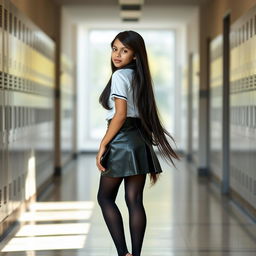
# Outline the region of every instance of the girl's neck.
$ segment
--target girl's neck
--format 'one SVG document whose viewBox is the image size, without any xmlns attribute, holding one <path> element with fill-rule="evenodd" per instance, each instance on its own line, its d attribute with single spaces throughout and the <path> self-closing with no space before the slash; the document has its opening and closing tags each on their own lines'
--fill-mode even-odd
<svg viewBox="0 0 256 256">
<path fill-rule="evenodd" d="M 135 61 L 133 61 L 128 64 L 118 69 L 128 69 L 129 68 L 134 70 L 135 68 L 136 70 L 136 65 Z"/>
</svg>

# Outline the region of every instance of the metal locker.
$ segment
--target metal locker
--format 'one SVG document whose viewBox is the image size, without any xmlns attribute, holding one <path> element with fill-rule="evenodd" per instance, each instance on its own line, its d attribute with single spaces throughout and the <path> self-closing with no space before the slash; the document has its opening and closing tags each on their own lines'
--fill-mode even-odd
<svg viewBox="0 0 256 256">
<path fill-rule="evenodd" d="M 222 124 L 223 106 L 222 102 L 223 100 L 223 96 L 222 92 L 223 88 L 223 50 L 222 52 L 223 44 L 223 38 L 221 34 L 214 39 L 210 43 L 210 60 L 209 58 L 210 64 L 209 95 L 209 115 L 210 129 L 209 131 L 210 157 L 209 163 L 210 167 L 210 171 L 219 182 L 222 180 L 223 163 L 222 154 L 222 142 L 223 138 L 222 133 Z"/>
<path fill-rule="evenodd" d="M 5 138 L 4 129 L 4 95 L 3 74 L 3 24 L 3 4 L 2 0 L 0 0 L 0 222 L 4 219 L 5 215 L 5 208 L 3 194 L 4 196 L 4 187 L 5 183 L 4 174 L 4 153 L 5 143 L 4 136 Z"/>
<path fill-rule="evenodd" d="M 233 24 L 232 23 L 230 34 L 231 43 L 230 56 L 231 63 L 230 78 L 231 82 L 230 99 L 230 156 L 230 171 L 231 189 L 253 207 L 256 208 L 256 135 L 255 123 L 256 87 L 256 66 L 255 68 L 256 56 L 255 48 L 256 40 L 256 6 L 250 10 Z"/>
<path fill-rule="evenodd" d="M 8 60 L 8 39 L 9 41 L 8 32 L 8 23 L 9 25 L 8 19 L 9 1 L 5 0 L 3 0 L 3 14 L 2 12 L 3 20 L 3 80 L 4 90 L 3 94 L 4 114 L 4 140 L 3 155 L 4 153 L 3 160 L 3 170 L 4 194 L 4 198 L 5 216 L 6 218 L 11 211 L 12 209 L 12 203 L 10 197 L 10 184 L 11 176 L 8 165 L 9 151 L 8 143 L 9 135 L 9 127 L 10 123 L 9 116 L 9 85 L 8 78 L 9 80 L 8 73 L 9 69 Z"/>
<path fill-rule="evenodd" d="M 0 161 L 0 222 L 4 219 L 16 209 L 26 200 L 35 195 L 36 191 L 36 185 L 39 186 L 52 175 L 54 171 L 53 160 L 53 131 L 53 118 L 49 118 L 50 114 L 53 116 L 54 110 L 55 54 L 55 46 L 53 41 L 40 29 L 36 26 L 8 0 L 0 0 L 0 10 L 1 14 L 0 29 L 0 44 L 1 48 L 0 57 L 0 137 Z"/>
</svg>

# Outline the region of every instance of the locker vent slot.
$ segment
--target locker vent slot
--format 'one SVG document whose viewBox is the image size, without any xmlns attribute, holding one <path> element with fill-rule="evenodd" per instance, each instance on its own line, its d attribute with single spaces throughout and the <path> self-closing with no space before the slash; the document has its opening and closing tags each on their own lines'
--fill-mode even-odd
<svg viewBox="0 0 256 256">
<path fill-rule="evenodd" d="M 0 6 L 0 27 L 2 27 L 2 17 L 3 19 L 2 10 L 3 8 L 1 4 Z"/>
<path fill-rule="evenodd" d="M 8 22 L 8 13 L 7 9 L 4 9 L 4 28 L 7 32 L 8 24 L 7 25 Z"/>
</svg>

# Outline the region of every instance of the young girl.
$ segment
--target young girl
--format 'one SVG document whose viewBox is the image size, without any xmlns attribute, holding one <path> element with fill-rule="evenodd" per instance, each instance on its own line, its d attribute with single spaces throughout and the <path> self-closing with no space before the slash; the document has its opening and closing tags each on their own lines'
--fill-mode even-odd
<svg viewBox="0 0 256 256">
<path fill-rule="evenodd" d="M 125 31 L 118 34 L 111 43 L 112 51 L 111 61 L 112 75 L 108 83 L 100 96 L 99 101 L 107 111 L 107 115 L 108 127 L 106 133 L 101 142 L 96 159 L 97 167 L 101 173 L 99 188 L 97 198 L 103 214 L 104 219 L 106 223 L 115 245 L 119 256 L 140 256 L 146 225 L 146 216 L 143 204 L 143 193 L 146 177 L 146 173 L 150 175 L 151 184 L 155 184 L 162 170 L 152 145 L 156 145 L 164 157 L 173 163 L 172 157 L 178 159 L 177 155 L 172 148 L 167 140 L 166 135 L 173 140 L 172 136 L 165 130 L 159 119 L 152 86 L 152 82 L 150 73 L 144 40 L 137 32 L 131 31 Z M 129 224 L 131 236 L 132 248 L 132 254 L 129 253 L 127 247 L 125 239 L 123 223 L 121 214 L 115 202 L 119 187 L 123 179 L 125 188 L 125 198 L 129 213 Z"/>
</svg>

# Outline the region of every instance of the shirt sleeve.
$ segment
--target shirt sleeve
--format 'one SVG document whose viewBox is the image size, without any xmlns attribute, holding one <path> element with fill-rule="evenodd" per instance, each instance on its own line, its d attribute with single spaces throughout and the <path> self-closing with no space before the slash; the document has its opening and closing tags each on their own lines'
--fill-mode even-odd
<svg viewBox="0 0 256 256">
<path fill-rule="evenodd" d="M 114 100 L 115 96 L 117 98 L 123 99 L 127 101 L 128 97 L 128 92 L 129 82 L 127 78 L 119 71 L 115 71 L 112 76 L 111 87 L 111 94 L 110 96 L 111 100 Z"/>
</svg>

